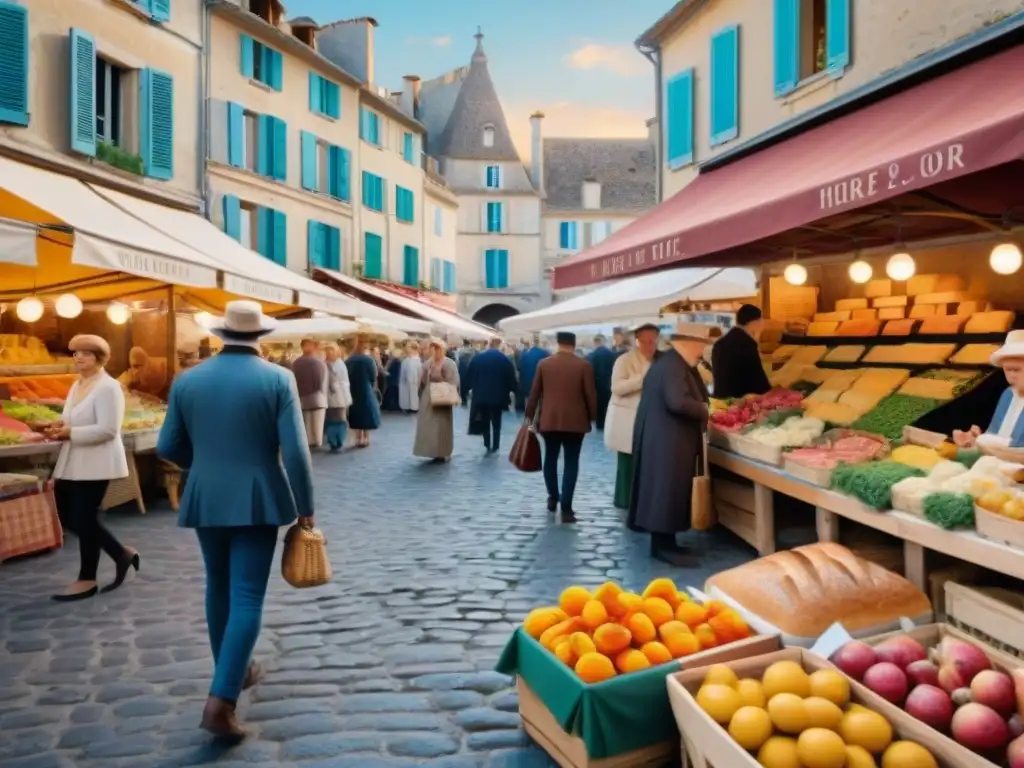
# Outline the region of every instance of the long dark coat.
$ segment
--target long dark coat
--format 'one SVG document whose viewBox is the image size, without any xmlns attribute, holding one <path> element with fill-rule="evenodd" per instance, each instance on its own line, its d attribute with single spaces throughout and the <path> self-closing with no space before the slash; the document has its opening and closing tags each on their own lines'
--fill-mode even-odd
<svg viewBox="0 0 1024 768">
<path fill-rule="evenodd" d="M 741 397 L 747 394 L 763 394 L 771 390 L 771 385 L 760 360 L 758 343 L 744 328 L 736 326 L 714 343 L 711 354 L 715 397 L 722 399 Z"/>
<path fill-rule="evenodd" d="M 597 396 L 597 412 L 595 423 L 598 430 L 604 430 L 605 420 L 611 397 L 611 387 L 612 371 L 617 355 L 609 348 L 601 346 L 593 350 L 586 358 L 593 370 Z"/>
<path fill-rule="evenodd" d="M 382 409 L 388 411 L 400 411 L 399 392 L 401 378 L 402 364 L 402 360 L 396 356 L 389 361 L 385 367 L 386 373 L 386 379 L 382 402 Z"/>
<path fill-rule="evenodd" d="M 695 368 L 691 367 L 677 351 L 670 349 L 656 360 L 645 377 L 633 432 L 633 479 L 627 524 L 632 530 L 660 534 L 671 534 L 691 528 L 691 505 L 692 483 L 703 448 L 703 433 L 708 417 L 708 392 Z"/>
<path fill-rule="evenodd" d="M 349 427 L 354 430 L 376 430 L 381 424 L 381 413 L 375 389 L 378 373 L 378 363 L 367 354 L 356 352 L 345 361 L 349 376 L 351 393 L 353 401 L 348 413 Z"/>
</svg>

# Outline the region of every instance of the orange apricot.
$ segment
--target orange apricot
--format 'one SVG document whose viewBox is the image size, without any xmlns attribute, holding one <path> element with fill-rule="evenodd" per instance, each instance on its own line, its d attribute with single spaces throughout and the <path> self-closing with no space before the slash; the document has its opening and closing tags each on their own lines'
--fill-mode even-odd
<svg viewBox="0 0 1024 768">
<path fill-rule="evenodd" d="M 688 632 L 673 634 L 663 639 L 663 643 L 670 653 L 673 658 L 679 658 L 693 654 L 701 650 L 701 646 L 699 641 L 696 636 Z"/>
<path fill-rule="evenodd" d="M 606 623 L 594 630 L 593 641 L 598 652 L 610 656 L 616 655 L 630 646 L 632 639 L 630 631 L 623 626 L 613 623 Z"/>
<path fill-rule="evenodd" d="M 539 639 L 546 630 L 567 618 L 559 608 L 549 606 L 537 608 L 531 611 L 525 618 L 523 622 L 523 626 L 526 632 L 535 639 Z"/>
<path fill-rule="evenodd" d="M 559 607 L 569 616 L 577 616 L 581 615 L 583 608 L 592 597 L 591 593 L 585 588 L 581 586 L 570 586 L 563 591 L 559 598 Z"/>
<path fill-rule="evenodd" d="M 588 628 L 592 630 L 607 622 L 609 618 L 607 610 L 604 604 L 595 598 L 587 602 L 583 608 L 581 614 L 581 618 L 583 622 Z"/>
<path fill-rule="evenodd" d="M 708 624 L 701 624 L 693 630 L 693 634 L 699 642 L 701 650 L 704 650 L 718 646 L 720 642 L 713 628 Z"/>
<path fill-rule="evenodd" d="M 577 658 L 581 657 L 587 653 L 591 653 L 596 652 L 596 647 L 590 636 L 584 632 L 575 632 L 568 637 L 573 651 Z"/>
<path fill-rule="evenodd" d="M 657 665 L 666 663 L 672 660 L 673 656 L 669 650 L 663 643 L 654 641 L 644 644 L 640 650 L 652 665 Z"/>
<path fill-rule="evenodd" d="M 714 616 L 730 608 L 727 604 L 719 600 L 713 599 L 706 602 L 704 606 L 709 617 Z"/>
<path fill-rule="evenodd" d="M 609 615 L 613 616 L 625 613 L 624 607 L 620 604 L 618 598 L 624 591 L 619 585 L 613 582 L 605 582 L 596 589 L 593 594 L 595 599 L 601 602 L 605 607 Z"/>
<path fill-rule="evenodd" d="M 732 609 L 728 609 L 707 619 L 707 624 L 711 627 L 720 643 L 732 642 L 750 636 L 750 629 L 739 613 Z"/>
<path fill-rule="evenodd" d="M 658 628 L 659 637 L 664 641 L 666 638 L 675 634 L 690 634 L 691 630 L 687 625 L 681 622 L 673 620 L 665 623 Z"/>
<path fill-rule="evenodd" d="M 563 663 L 570 667 L 574 667 L 577 660 L 577 655 L 574 651 L 570 638 L 562 635 L 556 642 L 553 651 L 555 656 Z"/>
<path fill-rule="evenodd" d="M 578 629 L 580 620 L 577 618 L 571 618 L 556 624 L 548 629 L 541 635 L 540 640 L 541 645 L 549 650 L 553 650 L 554 645 L 556 640 L 562 636 L 570 634 Z"/>
<path fill-rule="evenodd" d="M 656 628 L 674 619 L 674 612 L 670 604 L 662 598 L 658 597 L 644 598 L 641 609 L 651 620 Z"/>
<path fill-rule="evenodd" d="M 632 639 L 634 644 L 642 644 L 656 640 L 659 635 L 650 617 L 642 613 L 635 613 L 626 620 L 625 625 L 632 634 Z"/>
<path fill-rule="evenodd" d="M 635 672 L 650 667 L 651 663 L 641 651 L 634 649 L 626 649 L 618 654 L 615 658 L 614 663 L 617 670 L 621 673 L 626 673 Z"/>
<path fill-rule="evenodd" d="M 617 601 L 620 606 L 628 611 L 637 609 L 642 605 L 643 598 L 635 593 L 623 592 L 616 597 Z"/>
<path fill-rule="evenodd" d="M 611 659 L 599 653 L 588 653 L 581 657 L 577 662 L 574 668 L 577 675 L 585 682 L 591 684 L 601 682 L 616 676 L 615 667 Z"/>
<path fill-rule="evenodd" d="M 677 608 L 675 614 L 676 620 L 683 622 L 692 628 L 698 626 L 706 621 L 706 612 L 703 606 L 693 602 L 683 602 Z"/>
</svg>

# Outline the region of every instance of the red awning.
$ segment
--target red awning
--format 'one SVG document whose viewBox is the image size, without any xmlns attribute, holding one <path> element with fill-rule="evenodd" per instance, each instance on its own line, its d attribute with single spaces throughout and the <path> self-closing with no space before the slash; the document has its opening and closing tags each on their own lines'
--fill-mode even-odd
<svg viewBox="0 0 1024 768">
<path fill-rule="evenodd" d="M 597 245 L 564 262 L 554 270 L 554 288 L 566 289 L 613 279 L 727 251 L 803 225 L 1019 159 L 1024 155 L 1024 94 L 1020 73 L 1024 71 L 1024 46 L 1019 46 L 908 90 L 699 177 L 667 201 Z"/>
</svg>

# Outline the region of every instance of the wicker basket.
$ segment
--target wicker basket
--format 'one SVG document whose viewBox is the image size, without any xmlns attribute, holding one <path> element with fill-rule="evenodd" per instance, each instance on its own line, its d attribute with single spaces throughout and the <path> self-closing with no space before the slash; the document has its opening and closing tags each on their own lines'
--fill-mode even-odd
<svg viewBox="0 0 1024 768">
<path fill-rule="evenodd" d="M 290 585 L 296 588 L 310 588 L 324 585 L 331 581 L 332 571 L 326 548 L 326 540 L 320 530 L 296 523 L 288 531 L 285 537 L 284 549 L 281 567 L 283 579 Z"/>
</svg>

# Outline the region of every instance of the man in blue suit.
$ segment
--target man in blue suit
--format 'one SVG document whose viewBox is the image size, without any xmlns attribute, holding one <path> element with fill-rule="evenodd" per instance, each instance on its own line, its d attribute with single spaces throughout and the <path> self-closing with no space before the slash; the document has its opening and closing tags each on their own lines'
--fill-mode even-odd
<svg viewBox="0 0 1024 768">
<path fill-rule="evenodd" d="M 274 321 L 264 316 L 258 302 L 237 301 L 227 304 L 225 316 L 211 331 L 225 341 L 223 352 L 180 375 L 171 388 L 167 413 L 156 448 L 160 456 L 189 471 L 179 510 L 178 526 L 195 528 L 206 569 L 206 616 L 214 663 L 214 677 L 200 727 L 221 738 L 237 742 L 247 735 L 236 719 L 235 706 L 241 691 L 257 683 L 261 670 L 250 661 L 260 631 L 263 606 L 280 527 L 295 522 L 312 527 L 314 511 L 311 466 L 295 379 L 290 372 L 260 358 L 259 339 L 274 328 Z"/>
<path fill-rule="evenodd" d="M 516 373 L 513 363 L 501 350 L 502 342 L 501 338 L 492 338 L 486 351 L 475 355 L 469 365 L 466 383 L 466 397 L 471 398 L 470 425 L 470 434 L 482 434 L 485 447 L 488 454 L 499 451 L 502 420 L 502 415 L 512 404 L 517 385 Z"/>
<path fill-rule="evenodd" d="M 550 352 L 540 345 L 539 339 L 535 338 L 534 343 L 521 353 L 519 361 L 519 389 L 517 401 L 517 410 L 525 410 L 525 403 L 531 391 L 537 368 L 540 362 L 550 356 Z"/>
<path fill-rule="evenodd" d="M 611 389 L 612 371 L 617 355 L 605 345 L 606 340 L 603 335 L 598 335 L 593 338 L 594 348 L 586 358 L 593 370 L 597 396 L 597 412 L 595 422 L 596 428 L 600 431 L 604 430 L 605 421 L 611 397 Z"/>
</svg>

